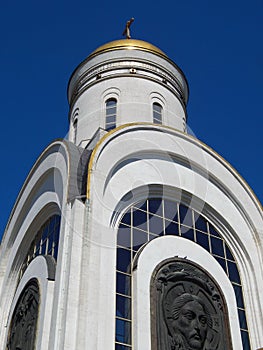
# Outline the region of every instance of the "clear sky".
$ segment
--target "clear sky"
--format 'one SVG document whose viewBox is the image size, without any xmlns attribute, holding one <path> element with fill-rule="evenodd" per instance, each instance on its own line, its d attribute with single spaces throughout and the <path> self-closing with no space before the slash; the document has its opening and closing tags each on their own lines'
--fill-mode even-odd
<svg viewBox="0 0 263 350">
<path fill-rule="evenodd" d="M 39 155 L 53 139 L 66 137 L 68 127 L 68 107 L 66 93 L 68 79 L 75 67 L 97 47 L 111 40 L 120 39 L 126 22 L 130 17 L 136 17 L 132 27 L 132 38 L 149 41 L 160 48 L 181 67 L 187 77 L 190 89 L 190 96 L 188 108 L 188 124 L 198 138 L 213 148 L 232 164 L 246 180 L 263 203 L 262 182 L 262 145 L 263 47 L 262 43 L 263 23 L 263 0 L 223 0 L 219 1 L 203 0 L 125 1 L 50 1 L 1 1 L 0 28 L 1 124 L 1 193 L 0 238 L 4 229 L 19 191 L 29 171 Z"/>
</svg>

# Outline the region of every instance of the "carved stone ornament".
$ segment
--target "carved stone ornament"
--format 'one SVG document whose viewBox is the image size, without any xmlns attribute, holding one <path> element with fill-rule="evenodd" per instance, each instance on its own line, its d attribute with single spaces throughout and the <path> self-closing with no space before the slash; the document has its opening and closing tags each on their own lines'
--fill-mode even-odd
<svg viewBox="0 0 263 350">
<path fill-rule="evenodd" d="M 231 350 L 232 348 L 229 330 L 229 324 L 227 310 L 222 294 L 217 285 L 208 274 L 201 268 L 195 264 L 185 259 L 176 258 L 167 260 L 157 268 L 152 279 L 151 290 L 152 334 L 152 350 Z"/>
<path fill-rule="evenodd" d="M 11 322 L 8 339 L 7 346 L 7 350 L 31 350 L 35 349 L 35 342 L 37 326 L 39 305 L 39 288 L 36 280 L 31 280 L 26 286 L 22 292 L 20 296 L 14 311 Z"/>
</svg>

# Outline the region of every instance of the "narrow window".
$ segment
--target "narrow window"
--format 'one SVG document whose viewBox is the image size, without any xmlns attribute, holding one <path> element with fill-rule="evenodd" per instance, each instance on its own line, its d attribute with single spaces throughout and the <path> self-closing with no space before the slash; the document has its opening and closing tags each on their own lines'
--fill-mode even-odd
<svg viewBox="0 0 263 350">
<path fill-rule="evenodd" d="M 110 130 L 116 127 L 116 122 L 117 104 L 117 100 L 113 98 L 111 98 L 106 101 L 106 113 L 105 128 L 106 130 Z"/>
<path fill-rule="evenodd" d="M 77 137 L 77 131 L 78 119 L 76 118 L 73 123 L 73 128 L 74 132 L 73 130 L 74 133 L 73 138 L 73 142 L 76 143 Z"/>
<path fill-rule="evenodd" d="M 153 103 L 153 123 L 160 124 L 162 124 L 162 106 L 158 103 Z"/>
</svg>

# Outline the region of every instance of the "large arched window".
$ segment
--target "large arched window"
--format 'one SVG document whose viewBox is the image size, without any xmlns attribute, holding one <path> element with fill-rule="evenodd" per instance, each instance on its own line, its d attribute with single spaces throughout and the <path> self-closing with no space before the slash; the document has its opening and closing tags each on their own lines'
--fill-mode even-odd
<svg viewBox="0 0 263 350">
<path fill-rule="evenodd" d="M 160 236 L 169 235 L 179 236 L 192 241 L 201 246 L 208 251 L 221 266 L 231 282 L 235 293 L 238 311 L 240 329 L 243 346 L 243 350 L 250 350 L 249 334 L 246 319 L 241 282 L 236 262 L 227 244 L 210 222 L 194 210 L 190 209 L 183 205 L 169 200 L 154 198 L 137 203 L 131 206 L 122 218 L 119 227 L 117 241 L 116 306 L 116 333 L 115 350 L 125 350 L 132 349 L 132 339 L 131 335 L 132 321 L 132 296 L 131 287 L 132 279 L 131 268 L 134 256 L 142 245 Z"/>
<path fill-rule="evenodd" d="M 33 241 L 31 244 L 25 259 L 20 270 L 19 279 L 21 279 L 27 267 L 34 258 L 39 255 L 48 255 L 52 256 L 56 261 L 57 259 L 59 242 L 60 224 L 61 219 L 60 215 L 53 215 L 47 220 L 37 232 Z"/>
<path fill-rule="evenodd" d="M 106 101 L 106 107 L 105 126 L 105 130 L 110 130 L 116 127 L 117 106 L 117 101 L 115 98 L 111 98 L 107 100 Z"/>
<path fill-rule="evenodd" d="M 163 110 L 161 105 L 158 103 L 154 102 L 153 105 L 153 123 L 160 124 L 162 124 L 162 110 Z"/>
</svg>

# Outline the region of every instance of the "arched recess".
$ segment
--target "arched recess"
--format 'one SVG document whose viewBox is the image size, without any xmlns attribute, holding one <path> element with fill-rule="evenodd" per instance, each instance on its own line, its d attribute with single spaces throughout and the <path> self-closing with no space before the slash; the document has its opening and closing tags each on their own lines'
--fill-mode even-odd
<svg viewBox="0 0 263 350">
<path fill-rule="evenodd" d="M 41 226 L 54 215 L 59 215 L 63 212 L 61 225 L 60 246 L 62 249 L 66 239 L 63 234 L 65 228 L 70 220 L 65 212 L 69 202 L 76 198 L 82 199 L 83 195 L 83 170 L 87 162 L 86 152 L 69 142 L 65 141 L 55 141 L 43 152 L 29 174 L 18 196 L 17 200 L 13 209 L 1 244 L 0 261 L 0 267 L 4 273 L 0 276 L 1 328 L 6 330 L 6 325 L 11 305 L 18 286 L 20 271 L 33 241 Z M 4 338 L 0 338 L 0 347 L 5 345 L 2 344 Z M 58 255 L 58 263 L 59 265 L 60 255 Z"/>
<path fill-rule="evenodd" d="M 153 276 L 159 264 L 163 264 L 168 259 L 175 260 L 174 256 L 178 257 L 180 261 L 183 261 L 197 264 L 204 271 L 212 271 L 214 279 L 218 282 L 226 302 L 226 307 L 231 318 L 230 326 L 231 340 L 234 349 L 243 349 L 239 330 L 239 325 L 235 297 L 234 292 L 227 277 L 223 271 L 213 258 L 202 248 L 193 243 L 186 240 L 180 237 L 164 236 L 156 239 L 148 243 L 140 253 L 134 273 L 133 285 L 134 301 L 134 310 L 133 310 L 135 326 L 133 330 L 134 338 L 134 349 L 137 350 L 141 348 L 148 350 L 152 349 L 151 324 L 151 302 L 150 287 Z"/>
<path fill-rule="evenodd" d="M 15 294 L 13 298 L 6 324 L 7 326 L 7 332 L 2 338 L 3 344 L 6 344 L 7 348 L 11 350 L 18 348 L 35 349 L 44 349 L 48 350 L 48 346 L 47 339 L 49 335 L 51 320 L 55 273 L 55 262 L 53 258 L 49 256 L 37 256 L 30 264 L 24 274 L 18 286 Z"/>
<path fill-rule="evenodd" d="M 37 280 L 31 279 L 24 288 L 20 295 L 14 310 L 11 321 L 8 334 L 7 347 L 8 350 L 12 350 L 21 349 L 25 348 L 29 350 L 33 350 L 35 347 L 36 338 L 37 334 L 37 328 L 39 309 L 40 295 Z"/>
<path fill-rule="evenodd" d="M 42 255 L 36 256 L 40 253 L 32 251 L 32 245 L 39 234 L 45 234 L 40 232 L 41 228 L 55 216 L 60 218 L 60 209 L 57 203 L 53 202 L 47 202 L 47 196 L 43 194 L 38 199 L 35 204 L 29 212 L 11 249 L 10 255 L 6 267 L 6 271 L 3 285 L 5 286 L 1 291 L 1 305 L 2 315 L 1 322 L 6 324 L 7 320 L 10 316 L 10 311 L 19 292 L 26 282 L 28 274 L 34 268 L 34 278 L 38 279 L 42 279 L 43 272 L 51 280 L 55 280 L 55 268 L 56 262 L 51 255 L 43 255 L 47 252 L 43 251 Z M 60 223 L 58 223 L 56 230 L 59 236 L 60 234 Z M 45 257 L 45 265 L 38 259 L 44 257 Z M 48 200 L 51 201 L 52 197 L 49 193 Z M 51 270 L 50 265 L 55 265 Z M 42 289 L 40 293 L 44 293 L 44 289 Z M 38 244 L 43 244 L 40 240 Z M 53 196 L 53 200 L 55 200 L 55 196 Z M 38 208 L 39 212 L 35 212 Z M 58 248 L 59 242 L 57 242 L 57 246 Z M 48 231 L 44 232 L 48 234 Z"/>
<path fill-rule="evenodd" d="M 244 297 L 247 313 L 248 326 L 251 332 L 251 347 L 256 348 L 260 346 L 262 337 L 261 321 L 259 317 L 255 319 L 254 315 L 261 315 L 262 305 L 259 297 L 262 287 L 262 271 L 261 267 L 262 255 L 260 248 L 262 244 L 262 211 L 252 191 L 236 171 L 213 150 L 196 139 L 173 129 L 162 126 L 135 124 L 121 126 L 102 138 L 93 151 L 89 165 L 87 193 L 89 200 L 87 204 L 92 203 L 92 211 L 89 212 L 88 227 L 93 244 L 91 250 L 92 264 L 97 268 L 87 271 L 97 284 L 102 279 L 110 291 L 106 298 L 102 293 L 103 287 L 97 291 L 90 289 L 90 295 L 97 301 L 94 307 L 90 306 L 90 313 L 93 317 L 87 320 L 87 325 L 93 328 L 95 316 L 96 322 L 102 321 L 98 315 L 104 314 L 112 320 L 116 314 L 111 305 L 116 301 L 109 298 L 114 289 L 112 271 L 116 263 L 114 251 L 116 243 L 118 224 L 122 216 L 130 205 L 146 198 L 151 194 L 157 196 L 161 193 L 165 198 L 178 200 L 200 212 L 218 227 L 222 236 L 233 250 L 239 268 L 244 290 Z M 107 329 L 107 338 L 114 339 L 111 329 Z M 104 331 L 98 334 L 98 339 L 104 339 Z"/>
<path fill-rule="evenodd" d="M 116 345 L 121 346 L 131 346 L 132 342 L 131 335 L 131 323 L 133 322 L 131 308 L 134 301 L 134 296 L 131 291 L 132 281 L 133 276 L 132 267 L 136 270 L 138 260 L 144 246 L 149 242 L 163 236 L 177 236 L 184 240 L 189 240 L 202 247 L 214 257 L 214 264 L 219 264 L 232 285 L 231 289 L 235 291 L 236 305 L 239 317 L 239 325 L 240 333 L 239 337 L 242 337 L 243 349 L 248 350 L 250 349 L 244 302 L 243 300 L 242 285 L 235 259 L 231 252 L 234 247 L 229 247 L 220 232 L 224 226 L 223 219 L 218 216 L 218 222 L 221 221 L 220 231 L 203 215 L 205 212 L 208 217 L 212 218 L 214 214 L 212 208 L 204 208 L 202 213 L 192 209 L 189 205 L 192 201 L 189 200 L 189 194 L 181 194 L 177 203 L 175 199 L 179 192 L 165 190 L 158 186 L 152 189 L 148 188 L 148 195 L 147 199 L 137 202 L 133 202 L 125 212 L 120 221 L 117 240 L 117 247 L 116 264 L 117 268 L 116 279 Z M 231 349 L 230 341 L 229 344 L 221 344 L 220 349 Z M 207 272 L 213 275 L 213 268 Z M 167 344 L 161 346 L 161 349 L 167 347 Z M 178 254 L 175 248 L 174 256 Z M 144 190 L 137 191 L 137 195 Z M 218 328 L 216 332 L 222 332 Z M 227 229 L 231 230 L 229 224 Z M 225 299 L 222 295 L 221 300 Z M 156 343 L 154 349 L 158 346 Z M 197 203 L 197 199 L 193 200 Z"/>
<path fill-rule="evenodd" d="M 109 130 L 114 129 L 119 122 L 120 108 L 120 91 L 117 87 L 112 87 L 107 89 L 101 93 L 102 103 L 102 113 L 103 119 L 101 122 L 101 126 L 107 131 L 111 131 Z"/>
<path fill-rule="evenodd" d="M 166 349 L 187 348 L 229 350 L 233 350 L 229 325 L 230 320 L 224 296 L 218 283 L 209 273 L 196 264 L 185 258 L 174 257 L 165 260 L 157 266 L 152 276 L 151 283 L 150 301 L 151 307 L 151 350 Z"/>
<path fill-rule="evenodd" d="M 24 221 L 24 218 L 28 216 L 28 212 L 32 209 L 38 198 L 42 195 L 50 194 L 56 196 L 55 200 L 50 200 L 58 204 L 58 208 L 62 208 L 63 204 L 75 198 L 84 198 L 83 173 L 88 161 L 89 153 L 70 142 L 63 140 L 58 140 L 50 144 L 40 156 L 32 168 L 18 196 L 10 216 L 2 241 L 3 250 L 12 246 Z"/>
</svg>

